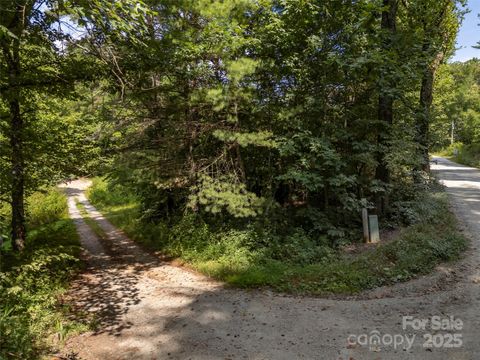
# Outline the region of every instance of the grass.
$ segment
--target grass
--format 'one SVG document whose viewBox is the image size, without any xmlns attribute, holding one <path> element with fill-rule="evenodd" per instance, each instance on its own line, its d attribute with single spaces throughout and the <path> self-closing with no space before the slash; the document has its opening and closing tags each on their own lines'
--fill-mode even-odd
<svg viewBox="0 0 480 360">
<path fill-rule="evenodd" d="M 84 204 L 83 204 L 77 200 L 76 205 L 82 217 L 85 222 L 100 239 L 104 239 L 104 240 L 108 239 L 108 237 L 104 230 L 101 227 L 96 221 L 92 219 L 86 210 Z"/>
<path fill-rule="evenodd" d="M 424 194 L 411 210 L 418 219 L 416 224 L 403 230 L 395 240 L 370 249 L 357 255 L 351 255 L 314 244 L 301 233 L 289 238 L 287 243 L 279 243 L 275 237 L 267 233 L 262 234 L 252 229 L 215 231 L 194 216 L 185 216 L 173 226 L 161 223 L 142 222 L 139 203 L 130 193 L 122 203 L 122 194 L 125 190 L 115 186 L 110 186 L 102 179 L 95 179 L 92 187 L 88 192 L 88 197 L 114 224 L 122 229 L 132 238 L 150 248 L 180 259 L 190 266 L 206 274 L 235 286 L 247 288 L 265 286 L 284 292 L 303 294 L 349 294 L 376 287 L 410 279 L 429 272 L 440 263 L 457 259 L 466 248 L 466 239 L 458 232 L 455 218 L 449 210 L 446 195 L 443 191 L 434 191 Z M 289 256 L 279 256 L 285 252 Z"/>
<path fill-rule="evenodd" d="M 480 168 L 480 143 L 476 143 L 467 145 L 460 143 L 456 143 L 437 153 L 438 155 L 446 157 L 458 163 L 472 167 Z M 455 156 L 455 149 L 457 150 L 457 154 Z"/>
<path fill-rule="evenodd" d="M 52 351 L 71 334 L 86 330 L 86 326 L 68 319 L 69 309 L 58 300 L 68 287 L 69 281 L 82 265 L 79 260 L 80 250 L 79 238 L 73 222 L 67 218 L 67 209 L 66 198 L 59 190 L 51 189 L 47 192 L 35 194 L 28 199 L 29 229 L 25 250 L 21 254 L 13 253 L 8 241 L 1 247 L 0 302 L 0 359 L 37 359 Z"/>
</svg>

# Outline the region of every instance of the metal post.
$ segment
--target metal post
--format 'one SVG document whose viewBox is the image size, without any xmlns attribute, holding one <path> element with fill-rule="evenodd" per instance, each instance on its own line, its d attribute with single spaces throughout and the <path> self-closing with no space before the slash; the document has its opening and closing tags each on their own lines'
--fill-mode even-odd
<svg viewBox="0 0 480 360">
<path fill-rule="evenodd" d="M 372 243 L 376 243 L 380 241 L 379 229 L 378 220 L 378 216 L 376 215 L 369 215 L 368 220 L 370 232 L 370 242 Z"/>
<path fill-rule="evenodd" d="M 364 243 L 368 243 L 370 241 L 369 234 L 368 215 L 368 211 L 366 208 L 362 208 L 362 215 L 363 233 L 363 239 Z"/>
</svg>

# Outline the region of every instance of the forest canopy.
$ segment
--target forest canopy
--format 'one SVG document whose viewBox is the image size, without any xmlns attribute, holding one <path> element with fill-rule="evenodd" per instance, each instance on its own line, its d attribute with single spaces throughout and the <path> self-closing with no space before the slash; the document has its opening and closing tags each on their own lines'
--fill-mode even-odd
<svg viewBox="0 0 480 360">
<path fill-rule="evenodd" d="M 25 194 L 73 176 L 106 175 L 111 185 L 122 187 L 141 203 L 141 222 L 176 224 L 188 215 L 213 228 L 245 229 L 253 227 L 280 239 L 286 244 L 299 233 L 313 243 L 332 247 L 361 238 L 361 208 L 366 208 L 379 215 L 384 226 L 408 219 L 405 204 L 414 200 L 429 182 L 429 150 L 448 146 L 454 124 L 455 141 L 479 142 L 479 61 L 448 64 L 465 7 L 465 1 L 440 0 L 404 1 L 393 0 L 331 1 L 264 0 L 194 1 L 64 1 L 2 0 L 0 4 L 0 145 L 0 200 L 12 208 L 2 221 L 3 233 L 9 232 L 16 250 L 25 247 Z"/>
</svg>

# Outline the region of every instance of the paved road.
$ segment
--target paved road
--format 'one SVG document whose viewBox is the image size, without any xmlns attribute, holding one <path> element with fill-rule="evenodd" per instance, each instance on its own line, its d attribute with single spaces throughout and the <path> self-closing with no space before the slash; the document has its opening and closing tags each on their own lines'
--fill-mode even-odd
<svg viewBox="0 0 480 360">
<path fill-rule="evenodd" d="M 434 274 L 391 288 L 382 288 L 371 292 L 362 300 L 339 300 L 283 296 L 264 291 L 245 291 L 227 288 L 202 276 L 163 262 L 145 253 L 107 221 L 88 203 L 83 193 L 86 183 L 79 181 L 68 184 L 70 213 L 77 217 L 76 223 L 88 249 L 100 252 L 100 259 L 94 254 L 88 271 L 75 283 L 70 295 L 72 302 L 85 311 L 96 314 L 99 327 L 97 332 L 90 332 L 69 341 L 66 351 L 76 352 L 83 359 L 319 359 L 333 360 L 342 359 L 360 360 L 364 359 L 469 360 L 480 359 L 480 234 L 480 171 L 458 165 L 440 158 L 433 169 L 445 184 L 452 200 L 454 210 L 472 236 L 472 245 L 465 260 L 458 264 L 442 267 Z M 445 320 L 451 316 L 463 320 L 462 329 L 451 332 L 461 334 L 462 346 L 457 348 L 425 349 L 423 336 L 431 330 L 403 330 L 402 323 L 404 315 L 418 319 L 430 319 L 433 315 Z M 108 235 L 108 239 L 92 238 L 75 209 L 75 197 L 86 206 L 87 210 Z M 352 344 L 353 334 L 362 344 L 365 339 L 363 335 L 379 335 L 384 343 L 379 346 Z M 388 343 L 394 338 L 405 343 L 395 346 Z M 407 345 L 407 338 L 414 343 L 411 347 Z M 459 341 L 452 336 L 452 345 Z M 435 342 L 443 339 L 437 336 Z"/>
</svg>

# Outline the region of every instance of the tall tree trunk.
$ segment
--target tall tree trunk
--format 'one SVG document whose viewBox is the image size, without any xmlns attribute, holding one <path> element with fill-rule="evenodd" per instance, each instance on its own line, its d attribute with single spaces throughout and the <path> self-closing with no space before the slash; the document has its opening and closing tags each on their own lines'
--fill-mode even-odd
<svg viewBox="0 0 480 360">
<path fill-rule="evenodd" d="M 2 43 L 3 52 L 6 60 L 8 76 L 8 90 L 6 94 L 8 100 L 10 115 L 10 131 L 9 135 L 11 155 L 10 154 L 11 166 L 11 204 L 12 212 L 11 231 L 12 243 L 14 250 L 21 251 L 25 247 L 26 233 L 25 221 L 24 188 L 25 184 L 24 169 L 23 140 L 24 124 L 21 112 L 21 94 L 19 86 L 19 80 L 21 75 L 20 52 L 20 38 L 22 31 L 25 26 L 24 20 L 26 9 L 24 4 L 17 4 L 17 10 L 13 16 L 9 29 L 16 37 Z"/>
<path fill-rule="evenodd" d="M 12 215 L 11 232 L 14 250 L 20 251 L 24 248 L 26 236 L 24 202 L 24 171 L 23 146 L 23 120 L 20 111 L 20 105 L 18 97 L 10 100 L 11 128 L 10 144 L 12 152 L 11 156 L 12 168 L 12 180 L 11 197 Z"/>
<path fill-rule="evenodd" d="M 434 14 L 431 20 L 425 16 L 423 18 L 423 28 L 424 36 L 422 48 L 422 52 L 424 56 L 428 56 L 425 66 L 423 70 L 419 102 L 419 107 L 416 118 L 416 140 L 420 148 L 420 163 L 415 167 L 414 181 L 418 182 L 422 181 L 420 171 L 429 172 L 430 168 L 429 163 L 429 134 L 430 114 L 433 98 L 433 90 L 435 75 L 437 69 L 443 61 L 448 48 L 454 44 L 454 39 L 458 30 L 454 25 L 444 22 L 455 10 L 456 1 L 444 0 L 435 4 L 437 13 Z M 431 10 L 426 3 L 423 10 L 427 13 Z M 440 44 L 440 48 L 435 48 L 437 41 Z"/>
<path fill-rule="evenodd" d="M 429 161 L 429 134 L 430 114 L 433 97 L 433 90 L 435 75 L 436 71 L 444 58 L 444 50 L 438 52 L 434 59 L 427 65 L 423 73 L 420 94 L 419 105 L 420 109 L 416 118 L 416 140 L 420 147 L 420 152 L 421 160 L 416 170 L 428 172 L 430 170 Z"/>
<path fill-rule="evenodd" d="M 386 78 L 386 86 L 379 89 L 378 112 L 379 127 L 378 132 L 378 145 L 379 149 L 377 155 L 378 164 L 376 170 L 375 178 L 380 181 L 386 184 L 390 184 L 390 174 L 386 158 L 388 146 L 388 141 L 390 137 L 390 130 L 393 123 L 393 104 L 394 100 L 391 91 L 395 84 L 392 78 Z M 383 4 L 385 9 L 382 13 L 381 25 L 382 49 L 384 53 L 391 51 L 393 40 L 392 38 L 396 31 L 396 18 L 398 5 L 397 0 L 383 0 Z M 388 209 L 388 192 L 382 195 L 378 195 L 376 200 L 378 213 L 382 214 Z M 388 72 L 384 71 L 383 77 L 389 77 Z"/>
</svg>

